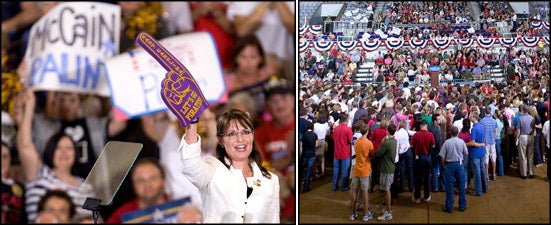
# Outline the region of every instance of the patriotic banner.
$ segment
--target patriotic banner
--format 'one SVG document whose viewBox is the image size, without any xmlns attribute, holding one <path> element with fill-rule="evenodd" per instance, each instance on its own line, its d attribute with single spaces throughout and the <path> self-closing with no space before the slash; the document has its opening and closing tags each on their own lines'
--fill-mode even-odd
<svg viewBox="0 0 551 225">
<path fill-rule="evenodd" d="M 299 52 L 303 52 L 307 50 L 310 45 L 311 42 L 309 41 L 305 41 L 303 42 L 299 42 Z"/>
<path fill-rule="evenodd" d="M 498 39 L 500 43 L 502 46 L 503 47 L 508 48 L 516 46 L 517 40 L 517 38 L 515 37 L 511 38 L 500 38 Z"/>
<path fill-rule="evenodd" d="M 62 2 L 54 7 L 31 27 L 29 35 L 25 54 L 26 66 L 24 74 L 29 74 L 28 81 L 30 86 L 35 90 L 45 90 L 96 94 L 100 96 L 110 96 L 109 88 L 106 77 L 107 71 L 105 61 L 119 53 L 121 9 L 119 5 L 97 2 Z"/>
<path fill-rule="evenodd" d="M 464 47 L 467 48 L 471 46 L 474 42 L 474 39 L 455 39 L 453 40 L 457 43 L 455 44 L 460 44 Z"/>
<path fill-rule="evenodd" d="M 549 30 L 549 22 L 544 22 L 546 21 L 542 22 L 543 28 L 544 29 Z"/>
<path fill-rule="evenodd" d="M 478 38 L 477 41 L 478 45 L 483 48 L 490 48 L 495 44 L 496 40 L 497 39 L 491 38 Z"/>
<path fill-rule="evenodd" d="M 540 21 L 532 21 L 531 23 L 531 27 L 534 29 L 541 29 L 542 27 L 542 22 Z"/>
<path fill-rule="evenodd" d="M 367 51 L 367 52 L 371 52 L 377 50 L 381 44 L 381 41 L 379 40 L 373 40 L 369 39 L 371 40 L 361 41 L 360 43 L 363 49 Z"/>
<path fill-rule="evenodd" d="M 434 47 L 441 50 L 443 49 L 447 49 L 449 46 L 451 42 L 451 40 L 449 39 L 432 39 L 432 43 Z"/>
<path fill-rule="evenodd" d="M 350 50 L 354 49 L 355 45 L 356 47 L 357 42 L 355 41 L 338 41 L 337 43 L 339 48 L 342 50 Z"/>
<path fill-rule="evenodd" d="M 542 38 L 545 44 L 549 45 L 550 39 L 549 41 L 549 36 L 543 36 L 543 38 Z"/>
<path fill-rule="evenodd" d="M 321 25 L 312 25 L 309 27 L 309 31 L 314 34 L 318 34 L 322 33 L 323 26 Z"/>
<path fill-rule="evenodd" d="M 404 40 L 403 39 L 393 38 L 389 38 L 385 41 L 384 42 L 388 50 L 395 51 L 399 49 L 403 46 L 404 42 Z"/>
<path fill-rule="evenodd" d="M 427 40 L 423 39 L 410 39 L 409 42 L 409 46 L 414 49 L 419 48 L 425 48 L 426 44 L 427 44 Z"/>
<path fill-rule="evenodd" d="M 154 206 L 149 207 L 125 213 L 121 215 L 121 219 L 123 223 L 137 223 L 148 224 L 155 223 L 153 224 L 164 223 L 162 224 L 171 223 L 176 223 L 176 218 L 179 211 L 184 204 L 191 201 L 191 197 L 186 197 L 181 199 Z"/>
<path fill-rule="evenodd" d="M 308 26 L 301 26 L 299 29 L 299 34 L 301 35 L 305 34 L 308 30 Z"/>
<path fill-rule="evenodd" d="M 319 42 L 313 42 L 314 49 L 319 52 L 324 52 L 330 50 L 335 43 L 336 42 L 331 41 L 329 42 L 325 41 L 321 41 Z"/>
<path fill-rule="evenodd" d="M 539 40 L 539 37 L 521 37 L 521 40 L 526 47 L 535 47 L 537 44 Z"/>
</svg>

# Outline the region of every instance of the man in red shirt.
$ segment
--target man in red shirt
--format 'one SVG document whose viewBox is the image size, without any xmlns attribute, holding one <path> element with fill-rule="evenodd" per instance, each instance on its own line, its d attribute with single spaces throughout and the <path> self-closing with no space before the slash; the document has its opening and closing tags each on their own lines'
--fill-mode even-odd
<svg viewBox="0 0 551 225">
<path fill-rule="evenodd" d="M 420 130 L 414 134 L 410 142 L 410 144 L 413 148 L 415 156 L 414 165 L 414 182 L 415 184 L 414 195 L 411 200 L 416 203 L 420 203 L 421 189 L 421 182 L 423 182 L 424 192 L 424 201 L 428 203 L 431 199 L 430 192 L 430 175 L 431 163 L 430 148 L 435 148 L 435 139 L 432 133 L 427 131 L 428 125 L 425 120 L 421 120 L 420 125 Z"/>
<path fill-rule="evenodd" d="M 263 155 L 264 166 L 275 170 L 280 177 L 281 221 L 295 221 L 295 202 L 294 185 L 295 151 L 294 147 L 295 133 L 295 110 L 294 105 L 295 101 L 294 90 L 290 82 L 285 79 L 273 76 L 264 86 L 265 102 L 265 106 L 272 119 L 255 129 L 254 136 L 255 141 Z"/>
<path fill-rule="evenodd" d="M 339 125 L 334 128 L 333 136 L 334 144 L 334 154 L 332 187 L 332 191 L 336 191 L 338 188 L 338 184 L 339 172 L 341 175 L 341 191 L 346 191 L 350 189 L 348 182 L 350 168 L 351 152 L 351 145 L 353 133 L 351 128 L 347 126 L 349 117 L 347 113 L 341 113 L 339 120 Z"/>
<path fill-rule="evenodd" d="M 137 197 L 136 198 L 125 203 L 118 208 L 106 221 L 107 224 L 122 224 L 122 215 L 133 211 L 150 207 L 155 205 L 159 205 L 167 202 L 171 199 L 165 193 L 165 173 L 160 163 L 156 159 L 147 157 L 137 160 L 133 167 L 131 173 L 132 184 Z"/>
</svg>

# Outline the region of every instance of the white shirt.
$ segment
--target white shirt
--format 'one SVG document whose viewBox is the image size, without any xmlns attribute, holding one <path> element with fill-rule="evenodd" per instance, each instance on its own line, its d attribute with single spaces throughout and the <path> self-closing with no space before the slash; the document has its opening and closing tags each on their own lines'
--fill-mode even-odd
<svg viewBox="0 0 551 225">
<path fill-rule="evenodd" d="M 546 144 L 547 148 L 551 148 L 551 142 L 550 127 L 550 123 L 548 119 L 544 124 L 542 129 L 542 133 L 545 135 L 546 139 Z"/>
<path fill-rule="evenodd" d="M 328 123 L 327 122 L 322 124 L 320 123 L 314 123 L 314 128 L 313 130 L 316 135 L 317 135 L 318 139 L 318 140 L 322 140 L 326 138 L 327 132 L 330 128 Z"/>
<path fill-rule="evenodd" d="M 409 87 L 405 87 L 401 89 L 403 90 L 405 99 L 408 100 L 411 95 L 411 91 Z"/>
<path fill-rule="evenodd" d="M 259 167 L 255 162 L 251 163 L 253 170 L 253 177 L 248 177 L 246 182 L 243 177 L 242 170 L 237 169 L 232 166 L 228 169 L 225 165 L 212 155 L 201 158 L 201 139 L 199 135 L 197 143 L 187 144 L 184 138 L 185 134 L 181 139 L 178 151 L 180 153 L 183 166 L 181 171 L 199 188 L 202 198 L 204 223 L 280 223 L 280 200 L 279 196 L 280 188 L 278 176 L 270 172 L 271 179 L 264 177 L 261 172 Z M 252 193 L 247 199 L 247 187 L 253 187 Z"/>
<path fill-rule="evenodd" d="M 349 119 L 350 118 L 348 122 L 348 127 L 352 127 L 353 123 L 352 125 L 352 121 L 356 112 L 358 109 L 359 108 L 354 108 L 350 111 L 349 115 Z"/>
<path fill-rule="evenodd" d="M 407 130 L 403 128 L 400 128 L 399 130 L 395 132 L 395 139 L 397 140 L 398 154 L 402 154 L 406 152 L 410 146 L 409 139 L 409 135 Z"/>
</svg>

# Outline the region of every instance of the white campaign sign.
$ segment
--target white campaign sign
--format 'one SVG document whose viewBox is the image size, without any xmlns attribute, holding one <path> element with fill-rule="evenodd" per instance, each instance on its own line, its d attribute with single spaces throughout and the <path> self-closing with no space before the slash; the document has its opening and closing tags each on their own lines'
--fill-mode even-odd
<svg viewBox="0 0 551 225">
<path fill-rule="evenodd" d="M 37 90 L 49 90 L 97 94 L 101 96 L 110 96 L 106 76 L 106 69 L 104 60 L 119 53 L 121 7 L 115 4 L 92 2 L 64 2 L 57 5 L 32 26 L 25 55 L 26 65 L 26 71 L 29 75 L 28 80 L 30 86 Z"/>
<path fill-rule="evenodd" d="M 139 48 L 110 59 L 106 62 L 108 74 L 109 87 L 114 110 L 115 119 L 128 119 L 169 109 L 162 100 L 160 95 L 161 87 L 161 82 L 167 72 L 151 55 L 141 48 Z M 225 90 L 225 84 L 222 70 L 214 41 L 209 33 L 205 32 L 197 32 L 172 36 L 158 41 L 186 67 L 201 89 L 203 94 L 210 104 L 218 102 Z"/>
</svg>

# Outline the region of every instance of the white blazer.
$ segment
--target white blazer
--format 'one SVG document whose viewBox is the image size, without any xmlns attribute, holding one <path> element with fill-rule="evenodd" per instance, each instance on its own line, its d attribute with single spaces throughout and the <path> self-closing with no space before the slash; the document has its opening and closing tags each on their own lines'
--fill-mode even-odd
<svg viewBox="0 0 551 225">
<path fill-rule="evenodd" d="M 189 145 L 185 142 L 184 135 L 181 140 L 178 150 L 180 154 L 183 166 L 182 171 L 185 176 L 189 178 L 192 183 L 197 186 L 200 192 L 203 205 L 203 218 L 205 223 L 280 223 L 280 201 L 279 196 L 280 188 L 278 176 L 270 172 L 271 180 L 263 176 L 258 165 L 254 161 L 251 165 L 254 173 L 253 177 L 247 178 L 247 183 L 243 177 L 242 171 L 231 166 L 229 169 L 215 157 L 210 155 L 201 158 L 200 149 L 201 138 L 199 136 L 197 142 Z M 253 187 L 252 193 L 247 199 L 247 187 Z"/>
</svg>

